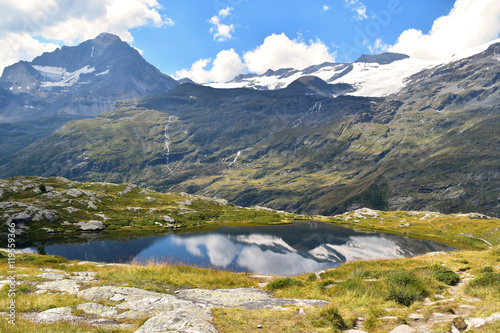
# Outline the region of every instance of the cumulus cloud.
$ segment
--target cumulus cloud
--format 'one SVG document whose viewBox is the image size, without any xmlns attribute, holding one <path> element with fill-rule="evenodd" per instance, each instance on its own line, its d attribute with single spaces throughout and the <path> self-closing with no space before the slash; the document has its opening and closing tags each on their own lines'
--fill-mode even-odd
<svg viewBox="0 0 500 333">
<path fill-rule="evenodd" d="M 232 33 L 234 32 L 235 28 L 233 24 L 227 25 L 229 24 L 222 24 L 221 20 L 229 16 L 233 8 L 228 7 L 219 11 L 218 15 L 212 17 L 208 22 L 214 26 L 210 28 L 210 33 L 213 33 L 213 40 L 221 42 L 222 41 L 226 41 L 233 38 Z"/>
<path fill-rule="evenodd" d="M 368 18 L 367 14 L 366 13 L 366 7 L 361 1 L 357 0 L 344 0 L 347 7 L 349 7 L 352 11 L 356 13 L 355 19 L 359 20 L 363 20 Z"/>
<path fill-rule="evenodd" d="M 211 59 L 200 59 L 193 64 L 190 70 L 185 70 L 185 69 L 176 72 L 176 78 L 189 78 L 198 83 L 215 82 L 224 82 L 232 79 L 239 74 L 246 72 L 246 67 L 242 62 L 241 57 L 236 53 L 234 49 L 220 51 L 212 63 Z M 211 64 L 213 65 L 210 69 L 206 69 L 206 67 Z"/>
<path fill-rule="evenodd" d="M 19 60 L 30 60 L 37 54 L 37 50 L 45 51 L 52 50 L 55 44 L 40 42 L 37 38 L 60 42 L 70 46 L 95 37 L 102 32 L 109 32 L 117 35 L 127 42 L 132 42 L 133 38 L 129 30 L 136 27 L 148 25 L 160 27 L 175 24 L 170 18 L 163 16 L 158 11 L 162 8 L 156 0 L 100 0 L 78 1 L 56 0 L 34 1 L 22 1 L 0 0 L 0 10 L 3 15 L 0 21 L 0 43 L 13 49 L 11 41 L 18 41 L 14 45 L 18 47 L 15 51 L 3 52 L 0 56 L 0 65 L 10 64 Z"/>
<path fill-rule="evenodd" d="M 43 43 L 26 34 L 5 33 L 0 36 L 0 43 L 3 45 L 9 47 L 4 47 L 0 56 L 0 75 L 3 70 L 3 68 L 13 64 L 21 60 L 30 60 L 44 52 L 51 52 L 60 46 L 52 43 Z"/>
<path fill-rule="evenodd" d="M 449 57 L 458 52 L 464 50 L 486 43 L 499 37 L 500 29 L 500 1 L 496 0 L 457 0 L 449 14 L 435 20 L 429 34 L 424 34 L 421 30 L 410 29 L 403 32 L 399 37 L 396 44 L 390 48 L 390 51 L 404 53 L 416 58 L 425 59 L 440 59 Z"/>
<path fill-rule="evenodd" d="M 243 56 L 244 62 L 234 49 L 220 51 L 213 63 L 209 59 L 201 59 L 195 62 L 189 70 L 184 69 L 175 73 L 178 79 L 187 77 L 199 83 L 216 82 L 226 82 L 238 75 L 249 71 L 261 74 L 265 72 L 269 69 L 275 70 L 289 67 L 300 69 L 326 62 L 335 62 L 335 57 L 328 52 L 328 47 L 320 41 L 310 41 L 308 44 L 298 39 L 291 40 L 283 33 L 279 35 L 273 34 L 265 38 L 264 43 L 251 51 L 246 52 Z M 211 63 L 213 67 L 206 69 Z"/>
<path fill-rule="evenodd" d="M 390 46 L 387 44 L 383 43 L 381 38 L 377 38 L 374 43 L 373 45 L 369 45 L 367 46 L 371 53 L 373 54 L 377 54 L 381 53 L 386 52 L 390 49 Z"/>
<path fill-rule="evenodd" d="M 290 67 L 298 69 L 302 69 L 307 67 L 325 62 L 335 62 L 335 57 L 328 52 L 328 47 L 319 40 L 315 41 L 311 41 L 307 44 L 299 40 L 291 40 L 283 33 L 279 35 L 273 34 L 267 37 L 262 45 L 258 46 L 255 50 L 245 53 L 243 57 L 248 68 L 252 72 L 263 73 L 270 69 L 277 70 L 277 69 Z"/>
<path fill-rule="evenodd" d="M 331 7 L 325 4 L 324 6 L 323 4 L 323 12 L 326 12 L 331 9 Z"/>
</svg>

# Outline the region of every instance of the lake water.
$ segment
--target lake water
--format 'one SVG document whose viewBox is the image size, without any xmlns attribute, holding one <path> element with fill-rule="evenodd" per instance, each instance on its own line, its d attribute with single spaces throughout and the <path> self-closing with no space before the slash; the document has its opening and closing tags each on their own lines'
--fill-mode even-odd
<svg viewBox="0 0 500 333">
<path fill-rule="evenodd" d="M 90 238 L 79 244 L 67 244 L 58 245 L 42 244 L 46 254 L 61 256 L 71 260 L 83 260 L 103 262 L 143 262 L 151 259 L 173 263 L 181 263 L 201 267 L 213 267 L 235 271 L 290 276 L 331 268 L 343 263 L 358 260 L 383 259 L 409 257 L 435 251 L 452 251 L 453 248 L 436 242 L 413 239 L 396 235 L 358 231 L 319 222 L 297 222 L 290 225 L 242 227 L 223 226 L 201 233 L 175 233 L 150 236 L 132 237 L 116 240 L 102 239 L 100 234 L 88 234 Z M 38 251 L 33 245 L 26 250 Z"/>
</svg>

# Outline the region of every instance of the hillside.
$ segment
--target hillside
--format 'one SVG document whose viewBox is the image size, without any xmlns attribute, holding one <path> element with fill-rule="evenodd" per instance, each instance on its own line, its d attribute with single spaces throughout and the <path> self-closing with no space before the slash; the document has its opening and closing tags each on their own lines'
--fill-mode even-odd
<svg viewBox="0 0 500 333">
<path fill-rule="evenodd" d="M 422 71 L 408 78 L 405 87 L 397 93 L 384 98 L 373 98 L 350 96 L 331 97 L 324 92 L 335 87 L 317 78 L 302 79 L 281 90 L 263 91 L 247 89 L 217 89 L 185 83 L 166 94 L 118 103 L 116 109 L 93 119 L 70 122 L 55 133 L 0 161 L 0 177 L 21 175 L 60 176 L 83 181 L 129 182 L 163 191 L 185 192 L 226 199 L 239 206 L 263 205 L 275 209 L 312 214 L 331 215 L 365 206 L 376 209 L 399 210 L 425 210 L 452 213 L 478 212 L 500 217 L 498 200 L 500 148 L 498 91 L 500 68 L 497 56 L 500 44 L 494 44 L 486 51 L 471 57 Z"/>
</svg>

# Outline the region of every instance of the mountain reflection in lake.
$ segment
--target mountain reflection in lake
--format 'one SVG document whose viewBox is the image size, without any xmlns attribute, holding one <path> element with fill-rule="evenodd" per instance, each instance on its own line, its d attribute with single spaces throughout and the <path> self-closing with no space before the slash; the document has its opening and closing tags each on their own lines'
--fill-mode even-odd
<svg viewBox="0 0 500 333">
<path fill-rule="evenodd" d="M 118 241 L 103 240 L 77 245 L 54 245 L 44 246 L 47 254 L 58 255 L 71 259 L 116 262 L 128 260 L 142 262 L 151 259 L 164 260 L 202 267 L 214 267 L 238 271 L 289 276 L 312 272 L 333 267 L 345 262 L 361 260 L 400 258 L 436 251 L 450 251 L 454 248 L 434 242 L 414 239 L 388 234 L 362 232 L 318 222 L 298 222 L 291 225 L 256 227 L 236 227 L 222 226 L 214 230 L 203 233 L 179 233 L 157 236 L 150 236 L 124 242 Z"/>
</svg>

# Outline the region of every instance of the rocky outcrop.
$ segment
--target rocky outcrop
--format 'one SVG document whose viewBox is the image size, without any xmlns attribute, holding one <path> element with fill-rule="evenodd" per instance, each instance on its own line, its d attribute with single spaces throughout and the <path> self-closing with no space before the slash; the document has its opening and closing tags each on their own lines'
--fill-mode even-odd
<svg viewBox="0 0 500 333">
<path fill-rule="evenodd" d="M 87 222 L 80 222 L 76 223 L 82 231 L 95 231 L 102 230 L 104 229 L 104 225 L 103 222 L 95 220 L 91 220 Z"/>
</svg>

